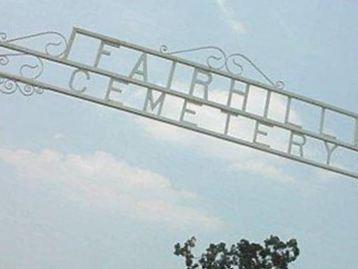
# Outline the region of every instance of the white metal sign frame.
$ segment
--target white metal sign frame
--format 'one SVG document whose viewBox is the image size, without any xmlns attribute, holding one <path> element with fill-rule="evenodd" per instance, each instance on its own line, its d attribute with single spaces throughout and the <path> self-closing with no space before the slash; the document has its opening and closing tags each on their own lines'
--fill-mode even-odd
<svg viewBox="0 0 358 269">
<path fill-rule="evenodd" d="M 166 47 L 162 47 L 160 52 L 79 28 L 74 28 L 68 42 L 62 35 L 55 32 L 48 32 L 12 39 L 3 38 L 0 45 L 7 52 L 0 55 L 0 65 L 7 66 L 10 56 L 29 55 L 39 60 L 39 72 L 32 76 L 25 76 L 23 70 L 29 65 L 23 64 L 17 73 L 0 70 L 0 90 L 4 93 L 12 93 L 18 90 L 25 95 L 40 93 L 45 89 L 102 105 L 125 111 L 218 138 L 256 149 L 282 157 L 358 179 L 358 164 L 354 163 L 352 167 L 338 167 L 332 163 L 332 157 L 338 148 L 348 150 L 354 154 L 358 153 L 358 114 L 353 112 L 284 90 L 282 82 L 274 83 L 252 62 L 245 55 L 239 54 L 226 55 L 221 49 L 210 46 L 170 53 Z M 111 53 L 109 48 L 124 48 L 139 52 L 140 56 L 129 75 L 122 74 L 99 67 L 99 63 L 103 57 L 108 57 Z M 225 114 L 226 118 L 223 130 L 219 132 L 203 128 L 185 118 L 189 115 L 195 115 L 194 106 L 206 106 L 219 110 Z M 290 122 L 291 104 L 295 100 L 312 105 L 321 110 L 316 131 L 309 130 L 295 123 Z M 93 66 L 69 59 L 77 36 L 80 35 L 99 40 L 100 44 L 96 51 L 96 59 Z M 325 133 L 325 120 L 329 112 L 337 113 L 350 119 L 353 123 L 351 140 L 347 141 Z M 111 98 L 111 93 L 121 93 L 121 89 L 115 83 L 124 85 L 131 84 L 148 89 L 142 109 L 131 107 Z M 147 81 L 147 59 L 148 55 L 168 60 L 171 64 L 166 87 Z M 52 62 L 73 69 L 69 80 L 68 87 L 59 86 L 40 80 L 45 64 Z M 63 41 L 65 50 L 58 54 L 51 54 L 49 50 L 50 46 L 57 46 L 60 42 L 46 42 L 45 51 L 40 51 L 18 45 L 16 41 L 48 34 L 56 35 Z M 86 93 L 86 87 L 76 88 L 74 81 L 78 76 L 90 80 L 93 73 L 110 79 L 104 96 L 100 98 Z M 208 98 L 209 88 L 214 73 L 231 81 L 226 104 L 219 103 Z M 255 121 L 255 128 L 253 137 L 251 141 L 232 136 L 230 132 L 231 120 L 238 115 Z M 190 86 L 189 93 L 175 90 L 171 87 L 175 71 L 178 64 L 194 68 Z M 274 127 L 281 128 L 289 132 L 289 140 L 286 151 L 278 150 L 263 142 L 269 130 Z M 253 86 L 265 91 L 266 97 L 262 115 L 256 114 L 246 110 L 246 102 Z M 303 152 L 307 137 L 322 141 L 326 150 L 326 156 L 324 160 L 318 161 L 306 158 Z M 161 111 L 166 95 L 174 96 L 183 100 L 183 106 L 181 110 L 179 119 L 173 119 L 162 115 Z M 232 71 L 230 64 L 234 64 L 236 68 L 242 69 L 241 65 L 236 61 L 239 57 L 249 63 L 268 83 L 263 83 L 246 78 Z M 201 64 L 176 56 L 176 54 L 205 49 L 213 49 L 218 51 L 220 56 L 208 56 L 206 65 Z M 278 94 L 286 98 L 286 108 L 283 122 L 269 117 L 272 94 Z M 238 95 L 242 100 L 242 107 L 236 107 L 232 105 L 232 99 Z M 236 88 L 236 82 L 245 85 L 244 90 Z M 201 88 L 202 96 L 197 96 L 198 86 Z M 160 97 L 154 98 L 153 91 L 160 93 Z"/>
</svg>

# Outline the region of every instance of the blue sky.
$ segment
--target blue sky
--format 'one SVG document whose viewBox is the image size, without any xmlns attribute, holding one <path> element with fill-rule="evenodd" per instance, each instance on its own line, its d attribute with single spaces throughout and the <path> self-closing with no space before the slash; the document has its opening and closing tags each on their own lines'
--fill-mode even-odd
<svg viewBox="0 0 358 269">
<path fill-rule="evenodd" d="M 355 251 L 358 247 L 357 224 L 358 186 L 354 180 L 338 175 L 324 173 L 308 166 L 287 161 L 248 149 L 116 111 L 51 93 L 25 98 L 19 94 L 0 96 L 0 186 L 0 268 L 173 268 L 183 268 L 181 261 L 172 254 L 173 245 L 195 234 L 198 239 L 198 249 L 203 249 L 209 242 L 225 241 L 231 243 L 244 237 L 256 241 L 262 241 L 271 234 L 276 234 L 285 240 L 294 237 L 298 239 L 302 252 L 293 268 L 343 268 L 358 261 Z M 0 20 L 2 30 L 12 37 L 48 30 L 56 30 L 68 36 L 74 25 L 156 49 L 164 44 L 173 49 L 183 49 L 204 45 L 216 45 L 228 52 L 242 52 L 249 56 L 274 80 L 284 80 L 288 90 L 357 112 L 358 64 L 356 51 L 358 22 L 356 18 L 358 3 L 352 0 L 297 1 L 85 1 L 5 1 L 0 2 L 2 13 Z"/>
</svg>

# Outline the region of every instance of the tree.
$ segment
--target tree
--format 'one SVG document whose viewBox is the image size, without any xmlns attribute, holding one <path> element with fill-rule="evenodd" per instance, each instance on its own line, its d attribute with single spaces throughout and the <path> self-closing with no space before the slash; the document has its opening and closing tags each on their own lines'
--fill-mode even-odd
<svg viewBox="0 0 358 269">
<path fill-rule="evenodd" d="M 196 243 L 196 237 L 189 238 L 182 246 L 179 242 L 174 247 L 174 255 L 184 257 L 186 268 L 189 269 L 288 269 L 288 264 L 296 260 L 299 254 L 299 248 L 295 239 L 291 239 L 285 243 L 279 237 L 271 235 L 268 239 L 265 240 L 263 246 L 256 243 L 251 243 L 247 240 L 243 239 L 239 242 L 228 247 L 225 243 L 211 244 L 200 257 L 195 257 L 192 251 Z"/>
</svg>

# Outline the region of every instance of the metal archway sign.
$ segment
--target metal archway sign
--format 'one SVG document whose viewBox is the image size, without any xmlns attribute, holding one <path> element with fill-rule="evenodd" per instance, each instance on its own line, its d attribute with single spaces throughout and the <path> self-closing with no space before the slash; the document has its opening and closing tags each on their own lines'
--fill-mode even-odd
<svg viewBox="0 0 358 269">
<path fill-rule="evenodd" d="M 150 49 L 79 28 L 74 28 L 68 40 L 61 34 L 56 32 L 45 32 L 9 39 L 5 33 L 0 33 L 0 46 L 2 50 L 0 54 L 0 92 L 7 94 L 19 92 L 26 96 L 41 94 L 47 90 L 135 114 L 245 146 L 358 179 L 358 114 L 347 110 L 284 90 L 284 82 L 274 82 L 245 55 L 238 53 L 228 55 L 219 47 L 208 46 L 185 50 L 170 52 L 166 46 L 162 46 L 159 51 Z M 211 109 L 215 115 L 211 121 L 216 126 L 201 126 L 197 118 L 203 109 Z M 205 64 L 177 56 L 206 51 L 212 52 L 206 59 Z M 249 79 L 243 75 L 245 65 L 249 66 L 253 72 L 259 75 L 265 82 Z M 204 112 L 201 118 L 212 115 Z M 54 81 L 54 77 L 61 78 L 61 81 Z M 124 101 L 126 94 L 131 101 Z M 304 116 L 310 124 L 303 122 Z"/>
</svg>

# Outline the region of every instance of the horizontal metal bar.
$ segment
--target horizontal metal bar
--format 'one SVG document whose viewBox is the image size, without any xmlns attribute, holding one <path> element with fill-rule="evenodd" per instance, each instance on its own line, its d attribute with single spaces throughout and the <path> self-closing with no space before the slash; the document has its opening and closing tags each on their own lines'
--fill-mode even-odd
<svg viewBox="0 0 358 269">
<path fill-rule="evenodd" d="M 340 146 L 354 151 L 358 151 L 358 146 L 341 141 L 336 139 L 299 128 L 293 125 L 286 124 L 270 119 L 266 118 L 244 111 L 223 105 L 216 102 L 210 101 L 177 91 L 165 88 L 158 85 L 138 80 L 109 71 L 95 67 L 72 61 L 67 59 L 63 59 L 30 49 L 22 47 L 17 45 L 4 42 L 0 42 L 0 46 L 9 49 L 21 52 L 51 61 L 73 67 L 84 70 L 111 78 L 113 78 L 147 88 L 150 88 L 171 95 L 215 108 L 227 113 L 243 116 L 264 123 L 271 124 L 284 129 L 309 136 L 310 137 L 336 144 Z"/>
<path fill-rule="evenodd" d="M 186 129 L 234 143 L 249 147 L 275 155 L 310 165 L 353 178 L 358 179 L 358 174 L 354 172 L 345 170 L 341 168 L 331 166 L 310 160 L 304 159 L 300 157 L 256 144 L 237 138 L 212 131 L 199 127 L 191 125 L 187 125 L 180 122 L 140 110 L 112 102 L 106 102 L 105 100 L 95 97 L 72 91 L 46 83 L 37 81 L 20 76 L 10 74 L 0 71 L 0 77 L 1 77 L 20 82 L 52 91 L 69 96 L 74 97 L 94 103 L 121 110 L 169 124 Z"/>
<path fill-rule="evenodd" d="M 358 113 L 352 112 L 333 105 L 310 98 L 294 93 L 281 89 L 279 89 L 258 81 L 249 79 L 238 75 L 231 74 L 227 72 L 212 68 L 206 66 L 183 58 L 176 56 L 164 53 L 158 51 L 134 44 L 101 34 L 92 32 L 91 31 L 76 27 L 72 29 L 77 33 L 88 36 L 105 41 L 116 44 L 153 55 L 193 67 L 199 68 L 203 70 L 240 81 L 245 83 L 278 93 L 284 95 L 315 105 L 326 108 L 333 111 L 355 118 L 358 118 Z"/>
</svg>

